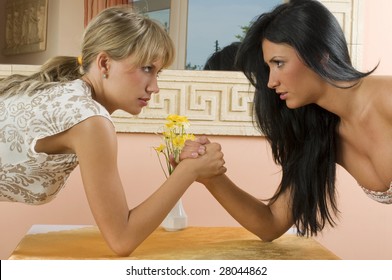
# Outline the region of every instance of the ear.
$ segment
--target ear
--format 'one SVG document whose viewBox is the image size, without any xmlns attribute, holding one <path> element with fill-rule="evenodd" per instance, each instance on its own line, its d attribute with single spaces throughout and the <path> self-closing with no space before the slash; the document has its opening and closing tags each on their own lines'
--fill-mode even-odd
<svg viewBox="0 0 392 280">
<path fill-rule="evenodd" d="M 106 52 L 100 52 L 97 56 L 97 63 L 99 70 L 102 74 L 107 74 L 110 68 L 110 59 Z"/>
</svg>

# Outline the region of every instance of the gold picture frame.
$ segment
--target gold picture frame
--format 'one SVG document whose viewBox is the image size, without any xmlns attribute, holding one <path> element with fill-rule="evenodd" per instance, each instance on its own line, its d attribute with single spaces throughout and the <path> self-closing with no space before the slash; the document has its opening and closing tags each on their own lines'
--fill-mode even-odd
<svg viewBox="0 0 392 280">
<path fill-rule="evenodd" d="M 47 24 L 48 4 L 48 0 L 8 0 L 6 3 L 5 46 L 3 53 L 5 55 L 14 55 L 37 52 L 46 50 Z"/>
</svg>

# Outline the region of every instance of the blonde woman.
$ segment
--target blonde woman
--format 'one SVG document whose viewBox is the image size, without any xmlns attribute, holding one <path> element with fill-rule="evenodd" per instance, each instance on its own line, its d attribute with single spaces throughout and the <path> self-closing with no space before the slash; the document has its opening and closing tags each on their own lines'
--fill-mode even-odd
<svg viewBox="0 0 392 280">
<path fill-rule="evenodd" d="M 11 76 L 0 82 L 0 201 L 11 201 L 29 204 L 42 204 L 51 201 L 63 187 L 69 174 L 79 163 L 84 187 L 92 213 L 99 228 L 108 244 L 115 253 L 121 256 L 127 256 L 159 225 L 176 202 L 195 180 L 225 173 L 223 157 L 218 144 L 212 144 L 201 150 L 204 155 L 196 159 L 188 159 L 181 162 L 169 178 L 154 193 L 138 206 L 130 209 L 127 203 L 117 165 L 117 137 L 110 115 L 118 108 L 136 116 L 148 103 L 152 94 L 158 93 L 157 74 L 172 63 L 174 55 L 173 45 L 167 33 L 156 23 L 134 12 L 127 6 L 106 9 L 93 19 L 85 31 L 81 51 L 81 57 L 56 57 L 44 64 L 40 72 L 27 77 L 18 75 Z"/>
</svg>

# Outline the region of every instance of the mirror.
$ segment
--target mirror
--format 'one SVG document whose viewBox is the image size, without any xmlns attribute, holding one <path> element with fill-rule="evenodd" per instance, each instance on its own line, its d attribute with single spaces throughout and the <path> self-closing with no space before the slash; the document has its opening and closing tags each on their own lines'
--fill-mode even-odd
<svg viewBox="0 0 392 280">
<path fill-rule="evenodd" d="M 154 18 L 163 23 L 168 28 L 170 35 L 174 41 L 177 53 L 176 60 L 170 69 L 179 70 L 185 69 L 192 70 L 204 70 L 207 61 L 213 54 L 234 42 L 241 40 L 247 28 L 254 18 L 265 12 L 269 11 L 277 5 L 289 1 L 286 0 L 174 0 L 133 0 L 135 7 L 139 5 L 146 11 L 157 12 L 157 9 L 163 9 L 167 12 L 164 19 L 158 16 Z M 334 1 L 326 0 L 319 0 L 329 9 L 335 14 L 345 33 L 354 66 L 360 68 L 362 39 L 359 29 L 362 23 L 363 5 L 364 0 L 338 0 Z M 161 3 L 164 7 L 159 8 L 157 3 Z M 151 17 L 155 16 L 151 13 Z"/>
<path fill-rule="evenodd" d="M 154 19 L 158 21 L 164 26 L 167 31 L 169 31 L 170 14 L 171 2 L 170 0 L 133 0 L 133 7 L 138 11 L 146 15 L 150 18 Z"/>
<path fill-rule="evenodd" d="M 233 56 L 239 44 L 253 19 L 264 12 L 271 10 L 273 7 L 283 2 L 282 0 L 244 0 L 240 1 L 236 0 L 188 0 L 188 25 L 185 69 L 192 70 L 234 70 L 232 67 Z"/>
<path fill-rule="evenodd" d="M 177 64 L 171 69 L 204 70 L 222 70 L 229 71 L 233 70 L 231 61 L 235 52 L 235 50 L 253 19 L 264 12 L 271 10 L 273 7 L 285 1 L 282 0 L 169 0 L 134 0 L 133 4 L 136 9 L 144 13 L 148 16 L 162 23 L 169 32 L 174 40 L 176 47 L 178 59 Z M 207 63 L 208 58 L 212 59 Z"/>
</svg>

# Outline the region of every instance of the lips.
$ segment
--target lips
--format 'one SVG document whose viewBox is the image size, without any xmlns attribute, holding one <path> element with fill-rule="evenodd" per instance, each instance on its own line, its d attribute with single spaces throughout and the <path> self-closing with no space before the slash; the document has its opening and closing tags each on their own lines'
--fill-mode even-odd
<svg viewBox="0 0 392 280">
<path fill-rule="evenodd" d="M 282 100 L 286 100 L 287 96 L 287 92 L 277 92 L 277 94 L 278 94 L 280 99 Z"/>
<path fill-rule="evenodd" d="M 148 104 L 148 100 L 149 102 L 150 98 L 139 98 L 140 102 L 141 100 L 142 106 L 147 106 Z"/>
</svg>

